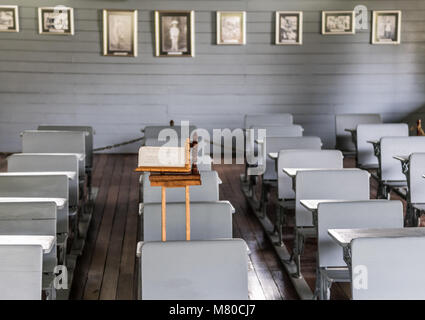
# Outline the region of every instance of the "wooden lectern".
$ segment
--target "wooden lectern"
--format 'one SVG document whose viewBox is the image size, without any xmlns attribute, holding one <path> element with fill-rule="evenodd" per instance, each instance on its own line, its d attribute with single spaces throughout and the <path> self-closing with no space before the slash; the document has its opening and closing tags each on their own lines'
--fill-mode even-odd
<svg viewBox="0 0 425 320">
<path fill-rule="evenodd" d="M 174 188 L 185 187 L 186 217 L 186 240 L 190 240 L 190 199 L 189 186 L 201 185 L 201 180 L 199 172 L 196 165 L 197 142 L 190 143 L 189 139 L 187 139 L 184 147 L 142 147 L 139 151 L 139 166 L 134 170 L 137 172 L 151 172 L 149 179 L 152 187 L 161 187 L 162 191 L 161 204 L 162 204 L 161 217 L 161 230 L 162 241 L 166 241 L 166 188 Z M 194 161 L 192 166 L 191 159 L 191 148 L 193 148 L 193 153 Z"/>
</svg>

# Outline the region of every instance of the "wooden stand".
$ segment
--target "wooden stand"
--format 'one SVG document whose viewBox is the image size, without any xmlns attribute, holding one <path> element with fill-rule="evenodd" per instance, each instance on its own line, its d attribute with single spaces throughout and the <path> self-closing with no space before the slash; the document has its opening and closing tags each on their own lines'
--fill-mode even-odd
<svg viewBox="0 0 425 320">
<path fill-rule="evenodd" d="M 166 241 L 166 188 L 173 188 L 184 187 L 185 189 L 186 218 L 186 240 L 190 240 L 191 236 L 190 235 L 190 194 L 189 187 L 195 185 L 201 185 L 201 180 L 199 174 L 182 175 L 178 175 L 174 174 L 172 175 L 160 174 L 151 174 L 149 178 L 150 182 L 153 187 L 157 186 L 162 188 L 161 208 L 161 237 L 162 241 Z"/>
<path fill-rule="evenodd" d="M 185 189 L 186 218 L 186 240 L 190 240 L 190 194 L 189 187 L 195 185 L 201 185 L 201 181 L 199 173 L 192 174 L 188 175 L 168 174 L 154 174 L 152 173 L 149 178 L 152 187 L 162 187 L 162 193 L 161 204 L 162 211 L 161 213 L 162 241 L 166 241 L 166 188 L 173 188 L 184 187 Z"/>
<path fill-rule="evenodd" d="M 201 185 L 201 177 L 195 164 L 191 167 L 190 160 L 190 149 L 195 147 L 194 158 L 194 164 L 196 161 L 196 156 L 197 152 L 196 147 L 197 143 L 196 141 L 190 144 L 188 139 L 185 146 L 186 150 L 186 157 L 187 161 L 185 167 L 139 167 L 134 170 L 137 172 L 151 172 L 149 179 L 152 187 L 162 187 L 161 206 L 161 237 L 162 241 L 166 241 L 166 188 L 174 188 L 185 187 L 186 218 L 186 240 L 190 240 L 191 236 L 190 231 L 190 197 L 189 186 Z"/>
</svg>

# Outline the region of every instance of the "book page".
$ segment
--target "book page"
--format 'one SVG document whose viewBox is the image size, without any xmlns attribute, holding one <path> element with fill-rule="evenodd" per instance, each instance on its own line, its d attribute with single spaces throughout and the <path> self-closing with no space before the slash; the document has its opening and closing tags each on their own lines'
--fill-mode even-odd
<svg viewBox="0 0 425 320">
<path fill-rule="evenodd" d="M 138 167 L 174 167 L 181 168 L 185 167 L 187 161 L 186 156 L 186 151 L 184 147 L 142 147 L 139 151 L 139 160 Z"/>
</svg>

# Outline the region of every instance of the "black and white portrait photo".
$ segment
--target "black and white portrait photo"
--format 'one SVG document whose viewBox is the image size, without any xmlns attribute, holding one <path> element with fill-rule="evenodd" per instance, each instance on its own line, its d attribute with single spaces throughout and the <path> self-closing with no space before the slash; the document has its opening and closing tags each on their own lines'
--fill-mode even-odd
<svg viewBox="0 0 425 320">
<path fill-rule="evenodd" d="M 355 15 L 354 11 L 322 11 L 322 34 L 336 35 L 351 34 L 355 34 Z"/>
<path fill-rule="evenodd" d="M 372 39 L 372 43 L 377 44 L 400 44 L 401 11 L 375 11 L 373 15 L 373 24 Z"/>
<path fill-rule="evenodd" d="M 162 27 L 163 32 L 162 43 L 163 52 L 164 51 L 170 54 L 180 54 L 185 52 L 188 50 L 187 21 L 187 17 L 183 16 L 167 16 L 162 18 Z"/>
<path fill-rule="evenodd" d="M 0 32 L 19 32 L 18 10 L 18 6 L 0 6 Z"/>
<path fill-rule="evenodd" d="M 281 12 L 277 11 L 276 14 L 276 36 L 275 43 L 276 45 L 295 44 L 302 45 L 302 24 L 303 16 L 302 12 Z"/>
<path fill-rule="evenodd" d="M 193 29 L 193 23 L 194 15 L 193 11 L 185 12 L 172 12 L 155 11 L 156 52 L 156 56 L 194 56 L 193 44 L 194 42 Z"/>
<path fill-rule="evenodd" d="M 217 44 L 222 45 L 227 45 L 225 44 L 234 45 L 242 45 L 246 43 L 246 12 L 222 12 L 218 11 L 217 14 Z"/>
<path fill-rule="evenodd" d="M 74 34 L 73 17 L 73 8 L 69 8 L 61 6 L 56 6 L 58 7 L 40 8 L 38 13 L 39 17 L 39 34 L 53 34 L 72 35 Z"/>
<path fill-rule="evenodd" d="M 104 55 L 121 56 L 137 56 L 137 11 L 135 10 L 126 11 L 122 10 L 104 10 Z"/>
</svg>

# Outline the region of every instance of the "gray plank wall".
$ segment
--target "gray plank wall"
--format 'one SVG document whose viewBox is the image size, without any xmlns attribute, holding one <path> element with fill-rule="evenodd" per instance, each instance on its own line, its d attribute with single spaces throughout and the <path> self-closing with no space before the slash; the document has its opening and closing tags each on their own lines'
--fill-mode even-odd
<svg viewBox="0 0 425 320">
<path fill-rule="evenodd" d="M 165 124 L 172 118 L 176 121 L 187 120 L 207 129 L 240 127 L 245 113 L 265 113 L 290 112 L 294 114 L 296 122 L 303 124 L 307 135 L 319 135 L 328 147 L 334 147 L 334 114 L 340 113 L 380 112 L 386 121 L 399 121 L 408 118 L 415 120 L 425 110 L 425 0 L 367 0 L 361 1 L 339 0 L 158 0 L 137 1 L 89 0 L 57 1 L 10 0 L 2 3 L 20 5 L 21 33 L 0 33 L 0 151 L 20 151 L 20 131 L 33 128 L 42 123 L 93 125 L 96 131 L 95 143 L 97 147 L 141 136 L 139 129 L 148 124 Z M 371 46 L 369 30 L 348 36 L 321 36 L 321 10 L 352 10 L 357 4 L 365 4 L 370 10 L 403 9 L 402 46 Z M 157 9 L 192 9 L 196 11 L 196 58 L 154 58 L 152 11 Z M 102 27 L 101 8 L 139 8 L 139 58 L 101 57 Z M 215 46 L 215 10 L 247 10 L 247 45 L 240 47 Z M 75 7 L 75 36 L 66 37 L 38 35 L 36 6 L 53 6 L 59 4 Z M 274 46 L 274 10 L 304 10 L 304 46 Z M 114 152 L 136 152 L 138 144 L 114 150 Z"/>
</svg>

